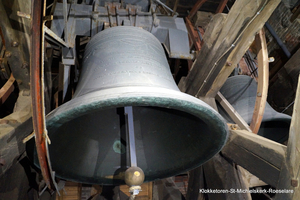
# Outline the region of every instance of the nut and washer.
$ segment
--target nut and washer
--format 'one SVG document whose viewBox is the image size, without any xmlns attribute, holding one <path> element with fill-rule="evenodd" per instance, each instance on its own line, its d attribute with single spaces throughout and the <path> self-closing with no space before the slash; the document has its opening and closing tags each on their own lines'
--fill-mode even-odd
<svg viewBox="0 0 300 200">
<path fill-rule="evenodd" d="M 13 47 L 18 47 L 19 46 L 19 42 L 15 41 L 13 41 L 12 44 Z"/>
<path fill-rule="evenodd" d="M 29 66 L 27 62 L 24 62 L 21 67 L 23 69 L 27 68 Z"/>
<path fill-rule="evenodd" d="M 291 182 L 291 186 L 294 187 L 298 187 L 298 180 L 296 179 L 292 179 Z"/>
<path fill-rule="evenodd" d="M 10 58 L 12 55 L 13 54 L 9 51 L 7 51 L 6 50 L 5 55 L 6 58 Z"/>
</svg>

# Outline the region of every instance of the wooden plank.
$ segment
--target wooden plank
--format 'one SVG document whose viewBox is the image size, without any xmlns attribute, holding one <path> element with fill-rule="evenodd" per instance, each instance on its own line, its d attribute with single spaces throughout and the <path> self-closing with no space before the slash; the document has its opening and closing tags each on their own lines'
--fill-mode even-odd
<svg viewBox="0 0 300 200">
<path fill-rule="evenodd" d="M 148 185 L 148 199 L 151 200 L 153 199 L 153 182 L 149 182 Z"/>
<path fill-rule="evenodd" d="M 229 0 L 221 0 L 218 7 L 216 11 L 216 13 L 222 13 L 228 1 Z"/>
<path fill-rule="evenodd" d="M 14 90 L 14 85 L 13 85 L 15 81 L 15 77 L 14 79 L 12 72 L 10 76 L 10 77 L 4 85 L 0 90 L 0 107 L 3 104 Z"/>
<path fill-rule="evenodd" d="M 269 17 L 279 3 L 279 0 L 267 1 L 259 3 L 252 1 L 236 1 L 228 14 L 223 26 L 215 41 L 211 47 L 205 45 L 205 40 L 201 50 L 190 73 L 188 75 L 184 84 L 183 91 L 190 94 L 198 97 L 203 96 L 215 97 L 215 96 L 226 80 L 228 76 L 242 57 L 252 42 L 257 31 L 261 29 L 265 22 Z"/>
<path fill-rule="evenodd" d="M 200 167 L 190 171 L 189 172 L 188 187 L 186 197 L 187 200 L 191 199 L 200 200 L 205 200 L 204 194 L 203 193 L 199 193 L 199 189 L 204 189 L 204 177 L 203 168 L 201 165 Z"/>
<path fill-rule="evenodd" d="M 255 105 L 250 127 L 253 133 L 257 134 L 259 130 L 263 117 L 266 104 L 268 91 L 269 75 L 269 69 L 268 54 L 266 41 L 265 34 L 263 29 L 261 29 L 259 33 L 256 36 L 256 44 L 258 52 L 257 59 L 258 57 L 258 75 L 259 73 L 258 80 L 257 93 Z"/>
<path fill-rule="evenodd" d="M 212 48 L 212 47 L 217 39 L 227 18 L 227 14 L 219 13 L 220 14 L 215 14 L 209 23 L 203 36 L 204 43 L 206 44 L 208 48 Z"/>
<path fill-rule="evenodd" d="M 244 129 L 251 132 L 251 130 L 249 126 L 245 121 L 239 114 L 226 99 L 220 92 L 218 92 L 216 98 L 216 99 L 221 105 L 224 108 L 227 113 L 233 120 L 241 129 Z"/>
<path fill-rule="evenodd" d="M 293 193 L 284 193 L 276 194 L 275 200 L 286 200 L 284 199 L 296 200 L 300 199 L 300 191 L 299 187 L 300 173 L 300 122 L 299 124 L 300 118 L 300 82 L 299 80 L 297 90 L 291 123 L 288 143 L 287 150 L 286 158 L 284 164 L 280 173 L 280 177 L 279 182 L 276 189 L 289 190 L 293 190 Z M 300 75 L 298 79 L 300 80 Z"/>
<path fill-rule="evenodd" d="M 231 133 L 228 142 L 222 151 L 222 154 L 247 170 L 251 173 L 260 178 L 260 179 L 274 187 L 276 187 L 279 179 L 280 170 L 283 161 L 285 157 L 286 150 L 286 146 L 285 146 L 273 141 L 244 130 L 231 130 Z"/>
<path fill-rule="evenodd" d="M 196 13 L 200 8 L 207 0 L 198 0 L 195 5 L 194 5 L 187 18 L 191 20 Z"/>
</svg>

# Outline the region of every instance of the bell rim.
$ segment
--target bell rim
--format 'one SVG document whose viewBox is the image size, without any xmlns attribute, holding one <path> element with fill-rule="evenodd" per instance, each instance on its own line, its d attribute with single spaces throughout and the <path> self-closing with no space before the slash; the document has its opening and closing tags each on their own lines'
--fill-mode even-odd
<svg viewBox="0 0 300 200">
<path fill-rule="evenodd" d="M 120 87 L 118 88 L 106 89 L 86 94 L 72 99 L 49 113 L 46 118 L 47 122 L 47 127 L 54 131 L 60 127 L 63 124 L 75 118 L 79 116 L 82 116 L 91 112 L 95 109 L 105 109 L 128 106 L 150 106 L 174 109 L 186 112 L 199 118 L 215 130 L 215 136 L 218 140 L 218 146 L 213 146 L 214 150 L 211 153 L 206 155 L 201 158 L 202 162 L 184 169 L 183 171 L 177 173 L 182 173 L 203 165 L 215 155 L 220 152 L 227 142 L 229 133 L 227 124 L 226 123 L 222 116 L 207 104 L 201 100 L 179 91 L 164 88 L 148 87 Z M 163 178 L 176 175 L 177 174 L 166 174 Z M 65 179 L 72 180 L 65 177 L 62 177 L 57 174 L 58 177 Z M 154 181 L 145 179 L 145 182 Z M 51 133 L 48 134 L 51 140 Z M 95 184 L 99 184 L 96 181 Z"/>
</svg>

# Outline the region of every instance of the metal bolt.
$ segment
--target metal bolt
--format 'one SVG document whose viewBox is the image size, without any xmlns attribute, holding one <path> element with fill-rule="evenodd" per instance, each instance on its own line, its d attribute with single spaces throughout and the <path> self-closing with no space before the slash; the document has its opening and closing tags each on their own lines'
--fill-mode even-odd
<svg viewBox="0 0 300 200">
<path fill-rule="evenodd" d="M 233 63 L 228 61 L 226 62 L 227 66 L 231 66 L 232 64 Z"/>
<path fill-rule="evenodd" d="M 273 57 L 269 57 L 268 60 L 269 64 L 270 62 L 274 62 L 275 60 L 275 58 Z"/>
<path fill-rule="evenodd" d="M 5 52 L 5 57 L 10 58 L 12 55 L 12 53 L 8 51 Z"/>
<path fill-rule="evenodd" d="M 27 68 L 29 66 L 27 62 L 24 62 L 21 67 L 23 69 Z"/>
<path fill-rule="evenodd" d="M 18 79 L 16 80 L 18 85 L 20 85 L 24 82 L 20 79 Z"/>
<path fill-rule="evenodd" d="M 158 19 L 154 19 L 153 23 L 155 27 L 159 26 L 160 22 L 160 20 Z"/>
<path fill-rule="evenodd" d="M 298 187 L 298 180 L 296 179 L 292 179 L 291 182 L 291 186 L 294 187 Z"/>
<path fill-rule="evenodd" d="M 13 41 L 12 44 L 13 47 L 18 47 L 19 45 L 20 44 L 16 41 Z"/>
<path fill-rule="evenodd" d="M 230 126 L 232 130 L 237 130 L 238 126 L 235 124 L 233 124 Z"/>
<path fill-rule="evenodd" d="M 30 90 L 24 90 L 22 95 L 25 96 L 30 96 Z"/>
<path fill-rule="evenodd" d="M 93 12 L 92 15 L 92 19 L 97 20 L 99 16 L 99 13 L 97 12 Z"/>
<path fill-rule="evenodd" d="M 260 97 L 263 95 L 261 93 L 257 93 L 257 96 Z"/>
<path fill-rule="evenodd" d="M 5 165 L 5 160 L 2 158 L 0 158 L 0 165 L 3 166 Z"/>
</svg>

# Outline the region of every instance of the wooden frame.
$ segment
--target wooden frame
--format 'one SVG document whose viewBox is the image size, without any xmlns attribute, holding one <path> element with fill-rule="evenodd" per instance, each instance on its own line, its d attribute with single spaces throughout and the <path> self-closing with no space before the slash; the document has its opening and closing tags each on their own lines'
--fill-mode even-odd
<svg viewBox="0 0 300 200">
<path fill-rule="evenodd" d="M 262 120 L 263 117 L 266 104 L 268 90 L 269 74 L 269 69 L 268 54 L 266 41 L 265 34 L 263 29 L 262 28 L 256 36 L 256 44 L 258 51 L 258 57 L 257 55 L 258 61 L 258 80 L 257 93 L 255 106 L 251 123 L 250 122 L 250 127 L 253 133 L 257 134 L 259 130 Z"/>
</svg>

